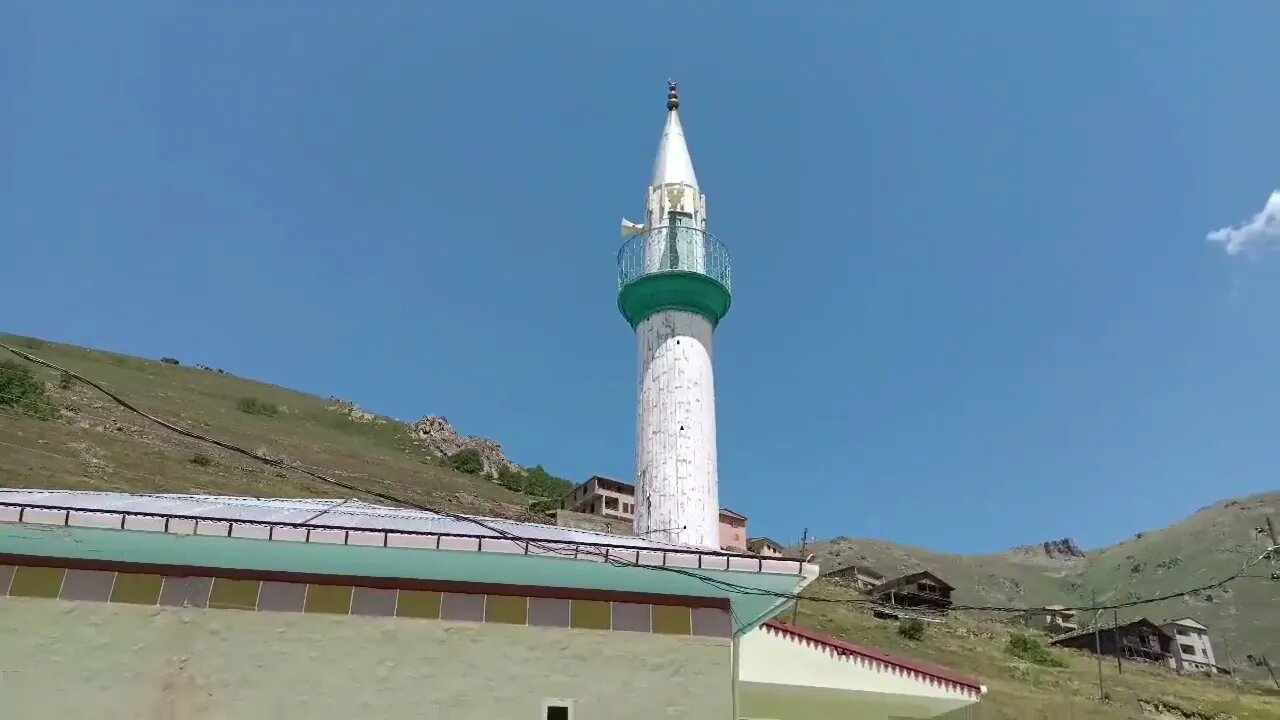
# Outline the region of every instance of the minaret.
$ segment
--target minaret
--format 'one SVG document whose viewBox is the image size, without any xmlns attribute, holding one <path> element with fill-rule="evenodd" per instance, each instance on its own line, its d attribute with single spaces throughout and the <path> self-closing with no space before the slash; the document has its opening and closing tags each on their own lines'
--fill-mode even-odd
<svg viewBox="0 0 1280 720">
<path fill-rule="evenodd" d="M 638 344 L 638 382 L 635 531 L 643 537 L 710 549 L 720 550 L 716 422 L 712 354 L 714 329 L 730 308 L 730 263 L 727 248 L 707 230 L 706 199 L 698 185 L 678 112 L 680 101 L 676 84 L 669 83 L 667 114 L 646 199 L 646 212 L 644 225 L 623 220 L 622 233 L 626 239 L 618 255 L 619 275 L 618 307 L 636 332 Z"/>
</svg>

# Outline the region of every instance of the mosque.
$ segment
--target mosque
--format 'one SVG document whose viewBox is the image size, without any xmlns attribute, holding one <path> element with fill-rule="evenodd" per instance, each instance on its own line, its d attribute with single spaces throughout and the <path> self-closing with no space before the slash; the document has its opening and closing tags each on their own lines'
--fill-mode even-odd
<svg viewBox="0 0 1280 720">
<path fill-rule="evenodd" d="M 677 87 L 672 84 L 643 222 L 624 221 L 617 306 L 637 334 L 636 537 L 615 536 L 561 527 L 372 505 L 352 500 L 300 500 L 39 490 L 0 491 L 0 717 L 129 718 L 275 720 L 286 718 L 528 718 L 532 720 L 648 720 L 654 717 L 737 720 L 878 720 L 960 716 L 986 692 L 982 683 L 775 621 L 819 570 L 802 559 L 720 551 L 712 333 L 729 310 L 732 289 L 728 248 L 708 232 L 707 199 L 696 179 L 681 122 Z"/>
</svg>

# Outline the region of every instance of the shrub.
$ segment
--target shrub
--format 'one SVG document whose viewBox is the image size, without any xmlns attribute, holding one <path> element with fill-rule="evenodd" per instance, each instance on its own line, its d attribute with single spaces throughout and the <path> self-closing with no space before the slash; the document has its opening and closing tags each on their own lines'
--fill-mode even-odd
<svg viewBox="0 0 1280 720">
<path fill-rule="evenodd" d="M 1030 663 L 1047 667 L 1062 667 L 1066 665 L 1037 639 L 1027 634 L 1015 633 L 1010 638 L 1005 649 L 1006 653 Z"/>
<path fill-rule="evenodd" d="M 260 400 L 254 397 L 244 397 L 237 401 L 237 408 L 243 413 L 272 417 L 278 415 L 279 409 L 276 404 Z"/>
<path fill-rule="evenodd" d="M 540 465 L 525 470 L 505 468 L 499 471 L 497 482 L 504 487 L 513 491 L 541 498 L 545 498 L 558 500 L 574 488 L 573 483 L 550 474 Z"/>
<path fill-rule="evenodd" d="M 544 514 L 556 510 L 559 506 L 557 500 L 550 498 L 540 498 L 533 501 L 530 505 L 530 511 L 534 513 Z"/>
<path fill-rule="evenodd" d="M 63 390 L 71 390 L 75 384 L 75 378 L 68 371 L 63 371 L 60 373 L 58 385 Z"/>
<path fill-rule="evenodd" d="M 449 457 L 449 463 L 452 468 L 457 471 L 469 474 L 480 474 L 484 469 L 484 461 L 476 450 L 468 448 L 459 451 Z"/>
<path fill-rule="evenodd" d="M 0 406 L 10 407 L 24 414 L 40 419 L 51 419 L 57 416 L 57 412 L 51 401 L 46 384 L 28 366 L 12 361 L 0 361 Z"/>
<path fill-rule="evenodd" d="M 905 639 L 912 641 L 919 641 L 924 637 L 925 631 L 925 626 L 922 620 L 916 618 L 912 618 L 900 622 L 897 631 L 899 635 Z"/>
<path fill-rule="evenodd" d="M 209 456 L 202 453 L 197 453 L 191 458 L 190 462 L 198 466 L 205 467 L 211 466 L 215 461 Z"/>
<path fill-rule="evenodd" d="M 178 359 L 170 357 L 162 357 L 160 360 L 161 363 L 173 365 L 180 365 L 180 361 Z"/>
</svg>

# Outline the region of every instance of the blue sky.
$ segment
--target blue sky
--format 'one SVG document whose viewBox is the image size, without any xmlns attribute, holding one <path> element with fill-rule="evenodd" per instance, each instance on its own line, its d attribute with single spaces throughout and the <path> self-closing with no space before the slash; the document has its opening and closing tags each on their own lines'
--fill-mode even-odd
<svg viewBox="0 0 1280 720">
<path fill-rule="evenodd" d="M 1262 240 L 1231 256 L 1206 233 L 1251 219 L 1280 181 L 1280 98 L 1274 93 L 1276 4 L 1072 3 L 1070 12 L 1019 3 L 734 3 L 499 3 L 339 2 L 204 3 L 135 0 L 127 3 L 7 2 L 0 11 L 0 241 L 15 268 L 0 285 L 0 329 L 151 357 L 169 355 L 327 396 L 333 394 L 402 419 L 444 413 L 461 431 L 497 438 L 515 459 L 572 478 L 633 473 L 635 337 L 614 306 L 619 218 L 640 216 L 670 76 L 682 83 L 682 116 L 714 230 L 733 250 L 735 306 L 716 336 L 722 502 L 750 516 L 751 534 L 873 537 L 960 552 L 981 552 L 1068 535 L 1091 547 L 1164 525 L 1218 499 L 1276 489 L 1280 263 Z"/>
</svg>

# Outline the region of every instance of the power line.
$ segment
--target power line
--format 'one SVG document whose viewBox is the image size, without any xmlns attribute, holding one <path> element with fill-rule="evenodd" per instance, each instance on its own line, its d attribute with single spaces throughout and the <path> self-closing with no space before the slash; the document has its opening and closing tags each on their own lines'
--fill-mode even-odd
<svg viewBox="0 0 1280 720">
<path fill-rule="evenodd" d="M 141 410 L 125 399 L 94 381 L 75 372 L 0 342 L 0 347 L 27 361 L 68 375 L 99 391 L 122 407 L 181 436 L 210 444 L 283 470 L 293 470 L 316 480 L 398 505 L 443 516 L 461 522 L 472 523 L 502 538 L 525 543 L 549 554 L 562 556 L 593 555 L 615 566 L 640 568 L 683 575 L 700 581 L 716 589 L 743 595 L 772 597 L 793 602 L 803 599 L 812 602 L 870 606 L 898 610 L 904 608 L 872 598 L 839 599 L 835 598 L 820 598 L 751 587 L 709 576 L 689 569 L 667 566 L 644 565 L 617 557 L 593 548 L 576 548 L 571 552 L 563 548 L 549 547 L 537 539 L 520 536 L 476 517 L 430 507 L 384 492 L 360 487 L 311 470 L 299 463 L 290 463 L 264 456 L 228 442 L 188 430 Z M 1273 545 L 1260 555 L 1248 561 L 1234 574 L 1212 583 L 1155 597 L 1099 606 L 1056 608 L 1069 611 L 1088 611 L 1115 610 L 1155 603 L 1219 588 L 1243 576 L 1246 570 L 1279 550 L 1280 546 Z M 967 605 L 951 605 L 949 611 L 1016 613 L 1034 612 L 1045 608 Z M 920 609 L 911 609 L 924 615 L 932 614 Z M 21 448 L 48 455 L 54 454 L 27 448 Z"/>
<path fill-rule="evenodd" d="M 293 470 L 320 481 L 358 493 L 363 493 L 388 502 L 439 515 L 461 522 L 472 523 L 500 537 L 521 542 L 553 555 L 595 555 L 616 566 L 628 566 L 675 573 L 691 577 L 723 591 L 741 594 L 766 595 L 783 597 L 788 594 L 752 588 L 676 567 L 642 565 L 591 548 L 576 548 L 572 551 L 561 548 L 547 546 L 535 539 L 523 537 L 475 517 L 429 507 L 380 491 L 362 488 L 328 476 L 272 458 L 263 456 L 228 442 L 188 430 L 143 411 L 125 399 L 94 381 L 68 369 L 1 343 L 0 347 L 28 361 L 68 375 L 96 389 L 121 406 L 150 421 L 185 437 L 205 442 L 259 461 L 282 470 Z"/>
<path fill-rule="evenodd" d="M 761 595 L 791 600 L 803 599 L 810 602 L 880 607 L 902 611 L 902 607 L 871 598 L 822 598 L 789 593 L 782 593 L 741 586 L 680 568 L 639 565 L 609 556 L 610 561 L 617 560 L 622 564 L 684 574 L 714 583 L 719 587 L 744 594 Z M 1271 548 L 1244 564 L 1239 572 L 1210 584 L 1160 596 L 1111 605 L 1098 605 L 1055 608 L 1059 610 L 1082 611 L 1097 611 L 1137 606 L 1154 603 L 1216 588 L 1238 579 L 1250 578 L 1269 579 L 1268 575 L 1250 575 L 1243 571 L 1267 558 L 1271 552 L 1280 548 Z M 970 611 L 1020 613 L 1041 610 L 1045 608 L 997 606 L 952 605 L 949 611 Z M 0 445 L 41 455 L 76 462 L 84 462 L 79 458 L 0 441 Z M 467 520 L 488 528 L 489 526 L 477 518 L 438 511 L 406 501 L 404 504 L 417 509 Z M 914 612 L 928 616 L 939 616 L 946 613 L 925 608 L 910 608 Z M 495 532 L 502 533 L 509 539 L 533 542 L 538 541 L 494 528 Z M 140 473 L 113 468 L 113 472 L 119 472 L 150 480 L 156 478 Z M 557 554 L 568 554 L 566 550 L 560 549 Z"/>
</svg>

